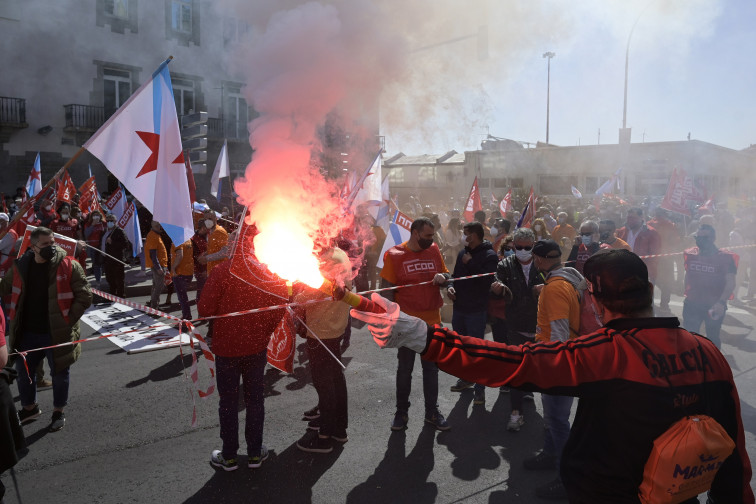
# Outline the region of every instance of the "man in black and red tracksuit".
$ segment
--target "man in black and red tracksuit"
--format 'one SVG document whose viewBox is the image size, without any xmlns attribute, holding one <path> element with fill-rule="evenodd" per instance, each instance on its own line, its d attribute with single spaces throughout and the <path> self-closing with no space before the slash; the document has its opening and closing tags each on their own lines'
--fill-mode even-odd
<svg viewBox="0 0 756 504">
<path fill-rule="evenodd" d="M 443 371 L 465 379 L 496 387 L 509 384 L 527 390 L 580 397 L 574 423 L 562 456 L 561 477 L 571 503 L 639 503 L 639 489 L 654 440 L 685 415 L 705 413 L 719 422 L 735 443 L 734 452 L 726 459 L 713 481 L 708 497 L 711 504 L 754 504 L 754 496 L 750 485 L 751 467 L 746 448 L 738 394 L 729 365 L 714 344 L 707 339 L 679 327 L 677 317 L 653 318 L 653 286 L 648 280 L 648 269 L 637 255 L 625 250 L 612 250 L 595 254 L 585 264 L 585 275 L 604 327 L 590 334 L 563 342 L 530 343 L 514 346 L 462 336 L 440 326 L 430 327 L 420 320 L 400 312 L 399 307 L 378 297 L 372 298 L 388 310 L 384 315 L 352 311 L 353 317 L 367 322 L 375 340 L 382 347 L 404 346 L 422 354 L 422 359 L 436 362 Z M 699 501 L 690 498 L 685 504 Z"/>
</svg>

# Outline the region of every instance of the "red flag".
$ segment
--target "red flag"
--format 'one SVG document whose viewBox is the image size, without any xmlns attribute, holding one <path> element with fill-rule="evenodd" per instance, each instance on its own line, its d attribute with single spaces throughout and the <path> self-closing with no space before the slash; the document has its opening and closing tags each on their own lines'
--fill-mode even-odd
<svg viewBox="0 0 756 504">
<path fill-rule="evenodd" d="M 525 227 L 530 227 L 535 219 L 536 210 L 535 207 L 535 201 L 533 188 L 531 185 L 529 196 L 525 207 L 522 212 L 520 219 L 517 224 L 516 228 Z"/>
<path fill-rule="evenodd" d="M 189 190 L 190 200 L 192 203 L 196 201 L 196 186 L 188 154 L 187 152 L 184 157 L 185 161 L 185 166 L 186 170 L 187 180 Z"/>
<path fill-rule="evenodd" d="M 690 209 L 690 202 L 696 202 L 702 203 L 704 199 L 704 191 L 695 184 L 693 178 L 688 176 L 682 168 L 678 169 L 674 168 L 667 191 L 660 205 L 661 208 L 682 214 L 687 216 L 691 216 Z"/>
<path fill-rule="evenodd" d="M 71 179 L 67 171 L 64 171 L 63 175 L 56 181 L 57 187 L 57 202 L 60 203 L 65 202 L 70 204 L 72 202 L 73 198 L 76 193 L 76 188 Z"/>
<path fill-rule="evenodd" d="M 503 216 L 508 212 L 512 210 L 512 205 L 511 201 L 512 195 L 512 191 L 511 187 L 505 196 L 499 204 L 499 208 L 502 215 Z"/>
<path fill-rule="evenodd" d="M 464 217 L 467 222 L 473 222 L 475 212 L 482 210 L 482 204 L 480 198 L 479 190 L 478 186 L 477 177 L 475 177 L 466 206 L 464 213 Z"/>
<path fill-rule="evenodd" d="M 292 316 L 288 310 L 285 314 L 274 331 L 268 345 L 267 360 L 270 365 L 284 372 L 289 373 L 293 373 L 293 364 L 295 352 L 295 329 Z"/>
<path fill-rule="evenodd" d="M 704 212 L 713 212 L 714 210 L 714 200 L 713 196 L 712 196 L 703 203 L 698 209 L 699 213 Z"/>
<path fill-rule="evenodd" d="M 78 189 L 81 194 L 79 203 L 79 207 L 84 214 L 88 214 L 95 210 L 102 212 L 102 209 L 100 205 L 94 176 L 92 176 Z"/>
</svg>

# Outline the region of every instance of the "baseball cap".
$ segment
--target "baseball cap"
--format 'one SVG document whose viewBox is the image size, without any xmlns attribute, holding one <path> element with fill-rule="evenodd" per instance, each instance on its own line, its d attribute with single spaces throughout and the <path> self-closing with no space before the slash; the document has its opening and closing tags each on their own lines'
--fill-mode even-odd
<svg viewBox="0 0 756 504">
<path fill-rule="evenodd" d="M 633 252 L 623 249 L 601 249 L 589 258 L 586 262 L 583 269 L 589 290 L 593 295 L 600 298 L 618 299 L 629 299 L 648 295 L 648 268 L 641 258 Z"/>
<path fill-rule="evenodd" d="M 532 254 L 545 258 L 554 258 L 561 257 L 561 248 L 555 241 L 550 239 L 540 240 L 535 243 L 532 250 Z"/>
<path fill-rule="evenodd" d="M 7 213 L 1 212 L 0 213 L 0 220 L 7 221 L 5 222 L 9 222 L 9 217 Z"/>
</svg>

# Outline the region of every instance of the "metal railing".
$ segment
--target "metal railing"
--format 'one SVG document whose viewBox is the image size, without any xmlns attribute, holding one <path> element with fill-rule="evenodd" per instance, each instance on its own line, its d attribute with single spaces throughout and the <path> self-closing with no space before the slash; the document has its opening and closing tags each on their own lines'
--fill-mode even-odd
<svg viewBox="0 0 756 504">
<path fill-rule="evenodd" d="M 75 104 L 64 105 L 65 113 L 65 126 L 67 129 L 96 131 L 105 121 L 105 114 L 104 107 Z"/>
<path fill-rule="evenodd" d="M 25 99 L 9 97 L 0 97 L 0 123 L 4 124 L 17 125 L 21 126 L 26 124 L 26 118 Z"/>
</svg>

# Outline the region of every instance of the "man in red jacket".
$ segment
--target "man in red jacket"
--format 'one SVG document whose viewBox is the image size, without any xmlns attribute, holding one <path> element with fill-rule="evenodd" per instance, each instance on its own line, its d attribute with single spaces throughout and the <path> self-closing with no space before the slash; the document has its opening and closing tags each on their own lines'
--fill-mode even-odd
<svg viewBox="0 0 756 504">
<path fill-rule="evenodd" d="M 262 443 L 264 416 L 264 371 L 267 360 L 267 347 L 271 336 L 283 315 L 283 309 L 238 316 L 213 319 L 212 349 L 216 359 L 216 375 L 219 397 L 220 436 L 223 443 L 222 450 L 213 450 L 210 463 L 226 471 L 237 470 L 239 392 L 240 377 L 242 381 L 246 413 L 245 437 L 247 445 L 248 467 L 257 469 L 268 456 L 268 450 Z M 287 301 L 285 286 L 280 290 L 282 283 L 277 277 L 273 278 L 264 267 L 250 258 L 241 259 L 247 266 L 244 279 L 239 278 L 240 272 L 231 273 L 232 261 L 225 261 L 214 268 L 208 278 L 198 302 L 198 312 L 201 317 L 220 315 L 268 306 L 277 305 Z"/>
<path fill-rule="evenodd" d="M 661 253 L 661 238 L 658 232 L 652 227 L 646 225 L 643 218 L 643 211 L 640 207 L 629 208 L 626 219 L 626 225 L 617 231 L 616 236 L 628 243 L 634 253 L 642 257 Z M 648 275 L 651 282 L 655 282 L 658 265 L 658 258 L 646 258 L 644 261 L 648 268 Z"/>
<path fill-rule="evenodd" d="M 634 254 L 625 250 L 611 250 L 593 255 L 585 264 L 585 276 L 604 327 L 593 333 L 567 341 L 540 342 L 514 346 L 459 335 L 441 326 L 430 327 L 420 319 L 401 313 L 398 306 L 374 294 L 373 300 L 385 307 L 387 313 L 375 314 L 352 310 L 352 316 L 367 323 L 376 343 L 382 347 L 405 347 L 422 354 L 422 360 L 437 362 L 441 370 L 469 381 L 481 382 L 493 387 L 508 385 L 526 390 L 580 397 L 575 419 L 562 455 L 561 477 L 571 503 L 639 502 L 638 492 L 654 441 L 674 423 L 687 415 L 707 414 L 721 425 L 735 444 L 735 450 L 722 464 L 713 481 L 708 495 L 710 504 L 754 504 L 754 495 L 750 486 L 751 466 L 746 449 L 739 397 L 729 364 L 712 342 L 680 327 L 676 317 L 653 318 L 653 286 L 648 280 L 647 266 Z M 694 498 L 684 503 L 699 502 Z"/>
</svg>

